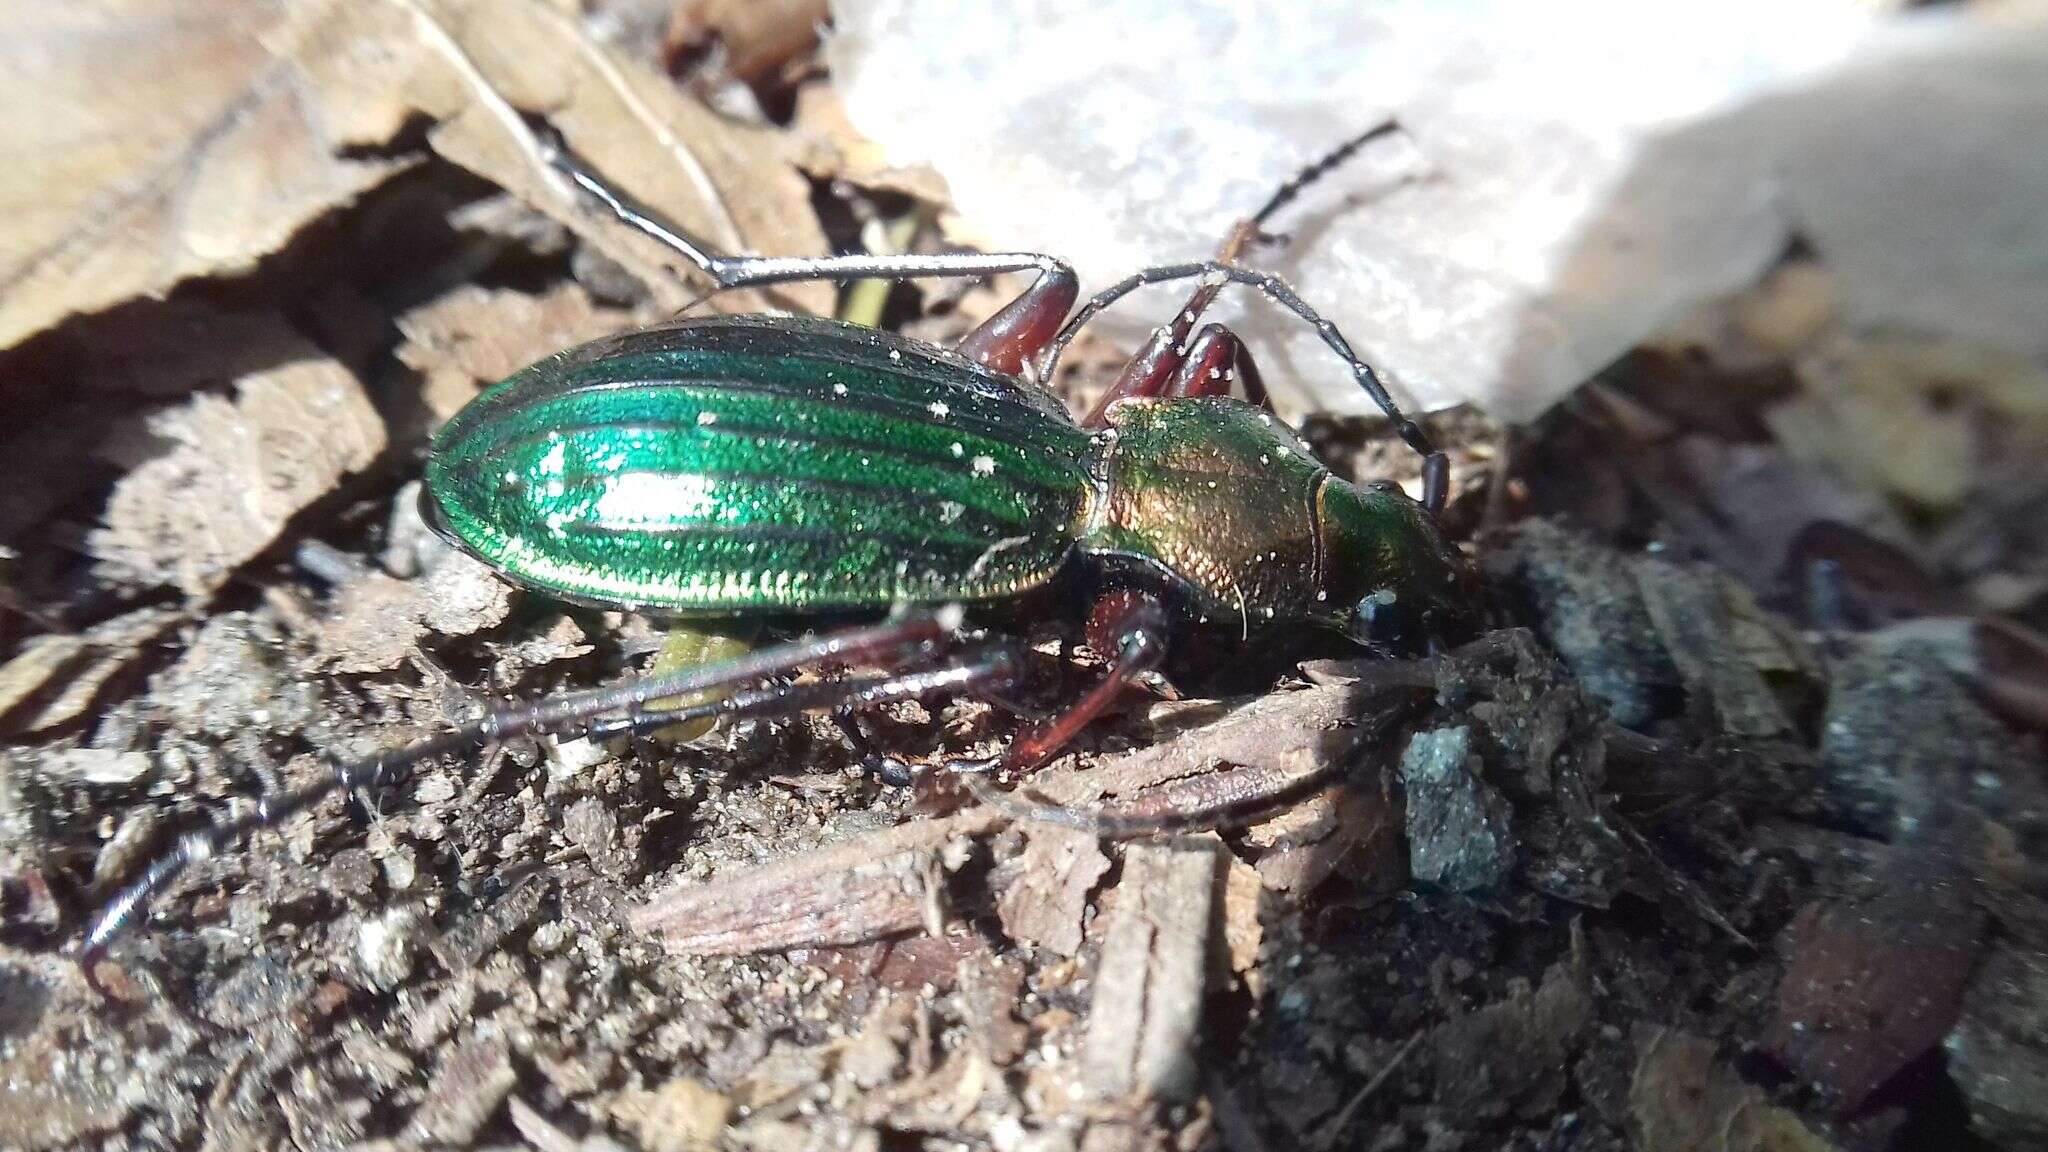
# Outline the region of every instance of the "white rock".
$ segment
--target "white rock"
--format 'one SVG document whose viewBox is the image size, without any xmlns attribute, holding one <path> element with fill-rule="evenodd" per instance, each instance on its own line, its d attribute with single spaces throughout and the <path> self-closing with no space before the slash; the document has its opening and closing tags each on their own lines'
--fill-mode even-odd
<svg viewBox="0 0 2048 1152">
<path fill-rule="evenodd" d="M 392 909 L 374 919 L 361 921 L 357 945 L 357 967 L 367 986 L 380 990 L 389 990 L 404 982 L 412 973 L 416 947 L 422 927 L 418 917 L 410 910 Z"/>
<path fill-rule="evenodd" d="M 1705 301 L 1746 286 L 1800 233 L 1841 273 L 1844 314 L 1866 324 L 1907 324 L 2034 355 L 2048 352 L 2048 3 L 1990 3 L 1897 14 L 1867 0 L 1715 0 L 1646 4 L 1631 0 L 1382 0 L 1344 4 L 1247 5 L 1230 0 L 1018 0 L 995 6 L 928 0 L 836 0 L 831 61 L 852 120 L 899 162 L 929 162 L 947 178 L 962 216 L 994 245 L 1059 253 L 1097 287 L 1144 265 L 1199 258 L 1299 165 L 1391 114 L 1404 128 L 1331 175 L 1273 223 L 1293 244 L 1256 257 L 1325 311 L 1415 399 L 1432 408 L 1471 400 L 1510 420 L 1533 417 L 1631 345 Z M 1277 314 L 1261 305 L 1249 325 L 1284 412 L 1368 407 L 1343 371 L 1298 328 L 1276 349 Z M 1134 340 L 1176 305 L 1157 291 L 1109 318 Z"/>
</svg>

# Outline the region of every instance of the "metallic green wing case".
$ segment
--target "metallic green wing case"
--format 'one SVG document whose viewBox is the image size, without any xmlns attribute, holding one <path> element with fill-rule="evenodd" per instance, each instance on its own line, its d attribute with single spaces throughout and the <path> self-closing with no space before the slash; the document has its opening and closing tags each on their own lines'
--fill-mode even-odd
<svg viewBox="0 0 2048 1152">
<path fill-rule="evenodd" d="M 1005 597 L 1047 581 L 1072 551 L 1092 499 L 1086 465 L 1091 442 L 1049 399 L 957 356 L 888 333 L 832 321 L 754 316 L 690 321 L 597 341 L 541 361 L 486 392 L 439 430 L 427 467 L 425 506 L 437 530 L 517 582 L 568 600 L 690 613 L 734 613 L 873 608 L 904 602 Z"/>
</svg>

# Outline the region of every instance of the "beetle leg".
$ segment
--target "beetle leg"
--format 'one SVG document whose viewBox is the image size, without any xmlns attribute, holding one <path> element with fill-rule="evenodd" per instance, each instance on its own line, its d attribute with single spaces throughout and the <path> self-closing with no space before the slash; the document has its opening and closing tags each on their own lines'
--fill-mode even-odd
<svg viewBox="0 0 2048 1152">
<path fill-rule="evenodd" d="M 1225 344 L 1236 346 L 1242 359 L 1241 344 L 1220 325 L 1207 325 L 1197 337 L 1194 327 L 1228 279 L 1221 277 L 1204 277 L 1174 318 L 1157 328 L 1080 423 L 1088 429 L 1105 427 L 1108 407 L 1119 399 L 1213 393 L 1205 392 L 1188 393 L 1175 390 L 1190 361 L 1211 354 L 1220 334 Z M 1214 263 L 1219 267 L 1228 267 L 1257 233 L 1254 221 L 1245 220 L 1232 230 Z"/>
<path fill-rule="evenodd" d="M 1002 675 L 966 664 L 927 673 L 892 674 L 871 682 L 831 683 L 814 695 L 805 694 L 811 686 L 748 692 L 671 711 L 643 711 L 644 705 L 782 674 L 819 661 L 856 662 L 925 651 L 958 632 L 962 616 L 957 606 L 908 613 L 880 623 L 768 648 L 736 659 L 492 711 L 477 720 L 414 744 L 337 764 L 327 777 L 294 789 L 257 797 L 252 811 L 185 834 L 100 907 L 79 943 L 79 960 L 89 982 L 114 940 L 148 910 L 149 902 L 190 865 L 215 856 L 255 831 L 276 827 L 334 794 L 382 788 L 423 760 L 464 753 L 521 736 L 577 731 L 590 736 L 619 735 L 742 710 L 788 712 L 833 705 L 862 706 L 898 697 L 890 693 L 937 690 L 947 676 L 1005 682 L 1015 673 L 1012 660 Z M 623 725 L 596 725 L 596 718 L 624 712 Z"/>
<path fill-rule="evenodd" d="M 1172 319 L 1156 328 L 1082 420 L 1081 427 L 1092 429 L 1106 427 L 1108 408 L 1121 399 L 1163 396 L 1190 356 L 1192 332 L 1201 314 L 1213 300 L 1222 281 L 1212 284 L 1204 281 Z M 1041 379 L 1050 379 L 1041 371 Z"/>
<path fill-rule="evenodd" d="M 1065 296 L 1053 316 L 1033 317 L 1023 327 L 1030 337 L 1013 350 L 1019 365 L 1049 342 L 1078 292 L 1078 282 L 1070 266 L 1048 255 L 1036 253 L 949 253 L 922 255 L 846 255 L 826 257 L 771 257 L 728 255 L 715 252 L 585 168 L 555 138 L 542 137 L 548 163 L 620 221 L 669 248 L 715 282 L 718 290 L 808 281 L 870 279 L 905 281 L 926 278 L 973 278 L 1036 269 L 1041 275 L 1030 291 L 988 323 L 995 322 L 1037 292 L 1041 301 L 1057 300 L 1063 283 Z"/>
<path fill-rule="evenodd" d="M 998 372 L 1016 376 L 1051 341 L 1078 297 L 1079 283 L 1073 271 L 1063 265 L 1043 271 L 1031 286 L 962 339 L 957 346 L 957 352 Z"/>
<path fill-rule="evenodd" d="M 1145 285 L 1200 278 L 1204 288 L 1232 282 L 1250 287 L 1310 325 L 1321 339 L 1346 365 L 1355 381 L 1390 419 L 1397 434 L 1424 459 L 1424 502 L 1432 513 L 1440 512 L 1447 493 L 1448 463 L 1434 448 L 1425 430 L 1401 411 L 1370 364 L 1358 356 L 1336 326 L 1321 315 L 1280 278 L 1214 260 L 1144 269 L 1097 293 L 1079 306 L 1041 356 L 1037 375 L 1049 380 L 1063 351 L 1082 327 L 1111 304 Z"/>
<path fill-rule="evenodd" d="M 999 371 L 1016 375 L 1051 342 L 1078 296 L 1078 283 L 1070 268 L 1045 271 L 1031 287 L 963 339 L 958 346 L 960 353 Z M 1167 394 L 1166 385 L 1190 351 L 1188 332 L 1213 300 L 1220 284 L 1204 284 L 1196 289 L 1173 322 L 1157 330 L 1083 422 L 1083 427 L 1103 427 L 1103 410 L 1116 399 Z M 1232 230 L 1217 258 L 1224 263 L 1233 262 L 1256 235 L 1256 223 L 1247 219 Z"/>
<path fill-rule="evenodd" d="M 739 719 L 788 716 L 810 711 L 831 710 L 841 719 L 842 727 L 859 747 L 865 738 L 851 722 L 852 715 L 860 710 L 937 693 L 954 694 L 1006 688 L 1016 681 L 1020 661 L 1010 648 L 1001 644 L 986 644 L 944 665 L 907 671 L 890 671 L 798 684 L 758 688 L 672 710 L 631 712 L 622 717 L 590 722 L 586 729 L 592 737 L 610 738 L 664 728 L 682 721 L 728 718 Z"/>
<path fill-rule="evenodd" d="M 1051 759 L 1114 701 L 1129 682 L 1157 668 L 1166 650 L 1167 621 L 1164 608 L 1154 596 L 1121 589 L 1102 596 L 1091 612 L 1087 627 L 1091 647 L 1115 653 L 1111 667 L 1102 680 L 1068 708 L 1017 733 L 1004 753 L 993 761 L 953 761 L 944 766 L 958 775 L 975 775 L 993 771 L 1014 774 L 1029 772 Z"/>
<path fill-rule="evenodd" d="M 1230 394 L 1233 381 L 1242 381 L 1246 397 L 1251 403 L 1270 409 L 1270 399 L 1249 349 L 1225 325 L 1213 323 L 1203 326 L 1190 345 L 1187 360 L 1176 373 L 1163 394 L 1170 397 L 1226 396 Z"/>
<path fill-rule="evenodd" d="M 1161 394 L 1168 397 L 1185 398 L 1230 395 L 1237 360 L 1245 354 L 1241 342 L 1223 324 L 1211 323 L 1203 327 L 1189 344 L 1186 358 L 1166 384 Z"/>
</svg>

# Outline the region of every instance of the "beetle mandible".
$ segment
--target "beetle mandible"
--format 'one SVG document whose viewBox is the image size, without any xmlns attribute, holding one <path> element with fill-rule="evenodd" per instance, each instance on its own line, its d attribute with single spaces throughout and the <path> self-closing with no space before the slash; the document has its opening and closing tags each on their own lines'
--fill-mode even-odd
<svg viewBox="0 0 2048 1152">
<path fill-rule="evenodd" d="M 384 786 L 417 762 L 536 732 L 622 735 L 699 718 L 855 709 L 936 692 L 997 694 L 1017 677 L 1017 658 L 1006 643 L 963 633 L 964 607 L 1078 588 L 1090 644 L 1110 660 L 1104 678 L 1062 713 L 1028 724 L 994 760 L 947 762 L 953 772 L 1028 771 L 1052 757 L 1132 680 L 1158 667 L 1173 632 L 1320 627 L 1379 650 L 1402 651 L 1471 633 L 1479 626 L 1475 576 L 1435 523 L 1447 488 L 1447 463 L 1338 331 L 1281 280 L 1237 265 L 1240 251 L 1303 186 L 1394 127 L 1390 122 L 1358 136 L 1304 170 L 1235 230 L 1216 260 L 1144 269 L 1075 308 L 1079 281 L 1063 261 L 1033 253 L 787 258 L 714 255 L 553 150 L 558 170 L 625 222 L 670 246 L 724 290 L 805 280 L 970 277 L 1036 269 L 1034 284 L 950 349 L 830 319 L 759 315 L 685 319 L 592 342 L 543 359 L 484 392 L 438 430 L 427 464 L 422 507 L 436 531 L 516 584 L 562 600 L 690 618 L 768 618 L 801 623 L 867 612 L 887 619 L 751 652 L 736 659 L 505 709 L 415 745 L 336 765 L 332 777 L 259 799 L 248 814 L 185 835 L 108 901 L 88 927 L 80 955 L 89 975 L 112 941 L 183 868 L 339 792 Z M 1247 285 L 1312 326 L 1425 461 L 1420 503 L 1387 481 L 1356 485 L 1331 474 L 1272 412 L 1252 356 L 1223 325 L 1195 325 L 1226 284 Z M 1195 279 L 1187 304 L 1153 334 L 1090 412 L 1078 422 L 1041 386 L 1082 324 L 1141 285 Z M 819 683 L 740 689 L 818 660 L 882 665 L 883 671 Z M 911 768 L 877 759 L 883 778 L 902 783 Z"/>
</svg>

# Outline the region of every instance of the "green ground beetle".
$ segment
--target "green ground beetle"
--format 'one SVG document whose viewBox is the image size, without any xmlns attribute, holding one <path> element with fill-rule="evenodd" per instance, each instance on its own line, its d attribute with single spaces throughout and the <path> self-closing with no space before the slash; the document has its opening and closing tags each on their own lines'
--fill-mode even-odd
<svg viewBox="0 0 2048 1152">
<path fill-rule="evenodd" d="M 937 692 L 999 694 L 1017 677 L 1018 657 L 1007 642 L 964 630 L 968 607 L 1030 595 L 1055 595 L 1065 609 L 1085 608 L 1087 639 L 1111 661 L 1105 678 L 1063 713 L 1029 723 L 998 758 L 941 765 L 958 774 L 1029 771 L 1055 754 L 1131 680 L 1158 667 L 1170 635 L 1206 630 L 1229 639 L 1308 624 L 1390 652 L 1469 635 L 1479 626 L 1473 575 L 1435 525 L 1447 484 L 1445 461 L 1334 327 L 1281 281 L 1234 262 L 1259 227 L 1319 174 L 1393 128 L 1382 124 L 1302 172 L 1237 229 L 1217 260 L 1145 269 L 1073 309 L 1079 284 L 1066 264 L 1036 253 L 765 258 L 712 255 L 556 153 L 561 172 L 621 219 L 673 247 L 723 289 L 817 279 L 963 277 L 1036 269 L 1035 284 L 951 349 L 833 320 L 763 314 L 682 320 L 561 351 L 488 389 L 438 431 L 425 472 L 424 512 L 438 532 L 515 583 L 560 600 L 688 618 L 765 618 L 802 626 L 864 614 L 885 619 L 662 675 L 498 711 L 431 740 L 338 766 L 330 779 L 260 799 L 246 816 L 187 834 L 107 903 L 84 937 L 86 971 L 182 868 L 340 791 L 383 786 L 420 761 L 535 732 L 621 735 L 703 718 L 856 709 Z M 1386 481 L 1356 485 L 1332 475 L 1270 411 L 1252 358 L 1222 325 L 1195 326 L 1222 286 L 1247 285 L 1313 326 L 1426 462 L 1420 503 Z M 1142 284 L 1196 280 L 1189 302 L 1153 335 L 1086 418 L 1077 421 L 1041 386 L 1080 325 Z M 810 683 L 752 688 L 765 679 L 822 660 L 881 671 Z M 909 766 L 876 758 L 882 778 L 903 783 Z"/>
</svg>

